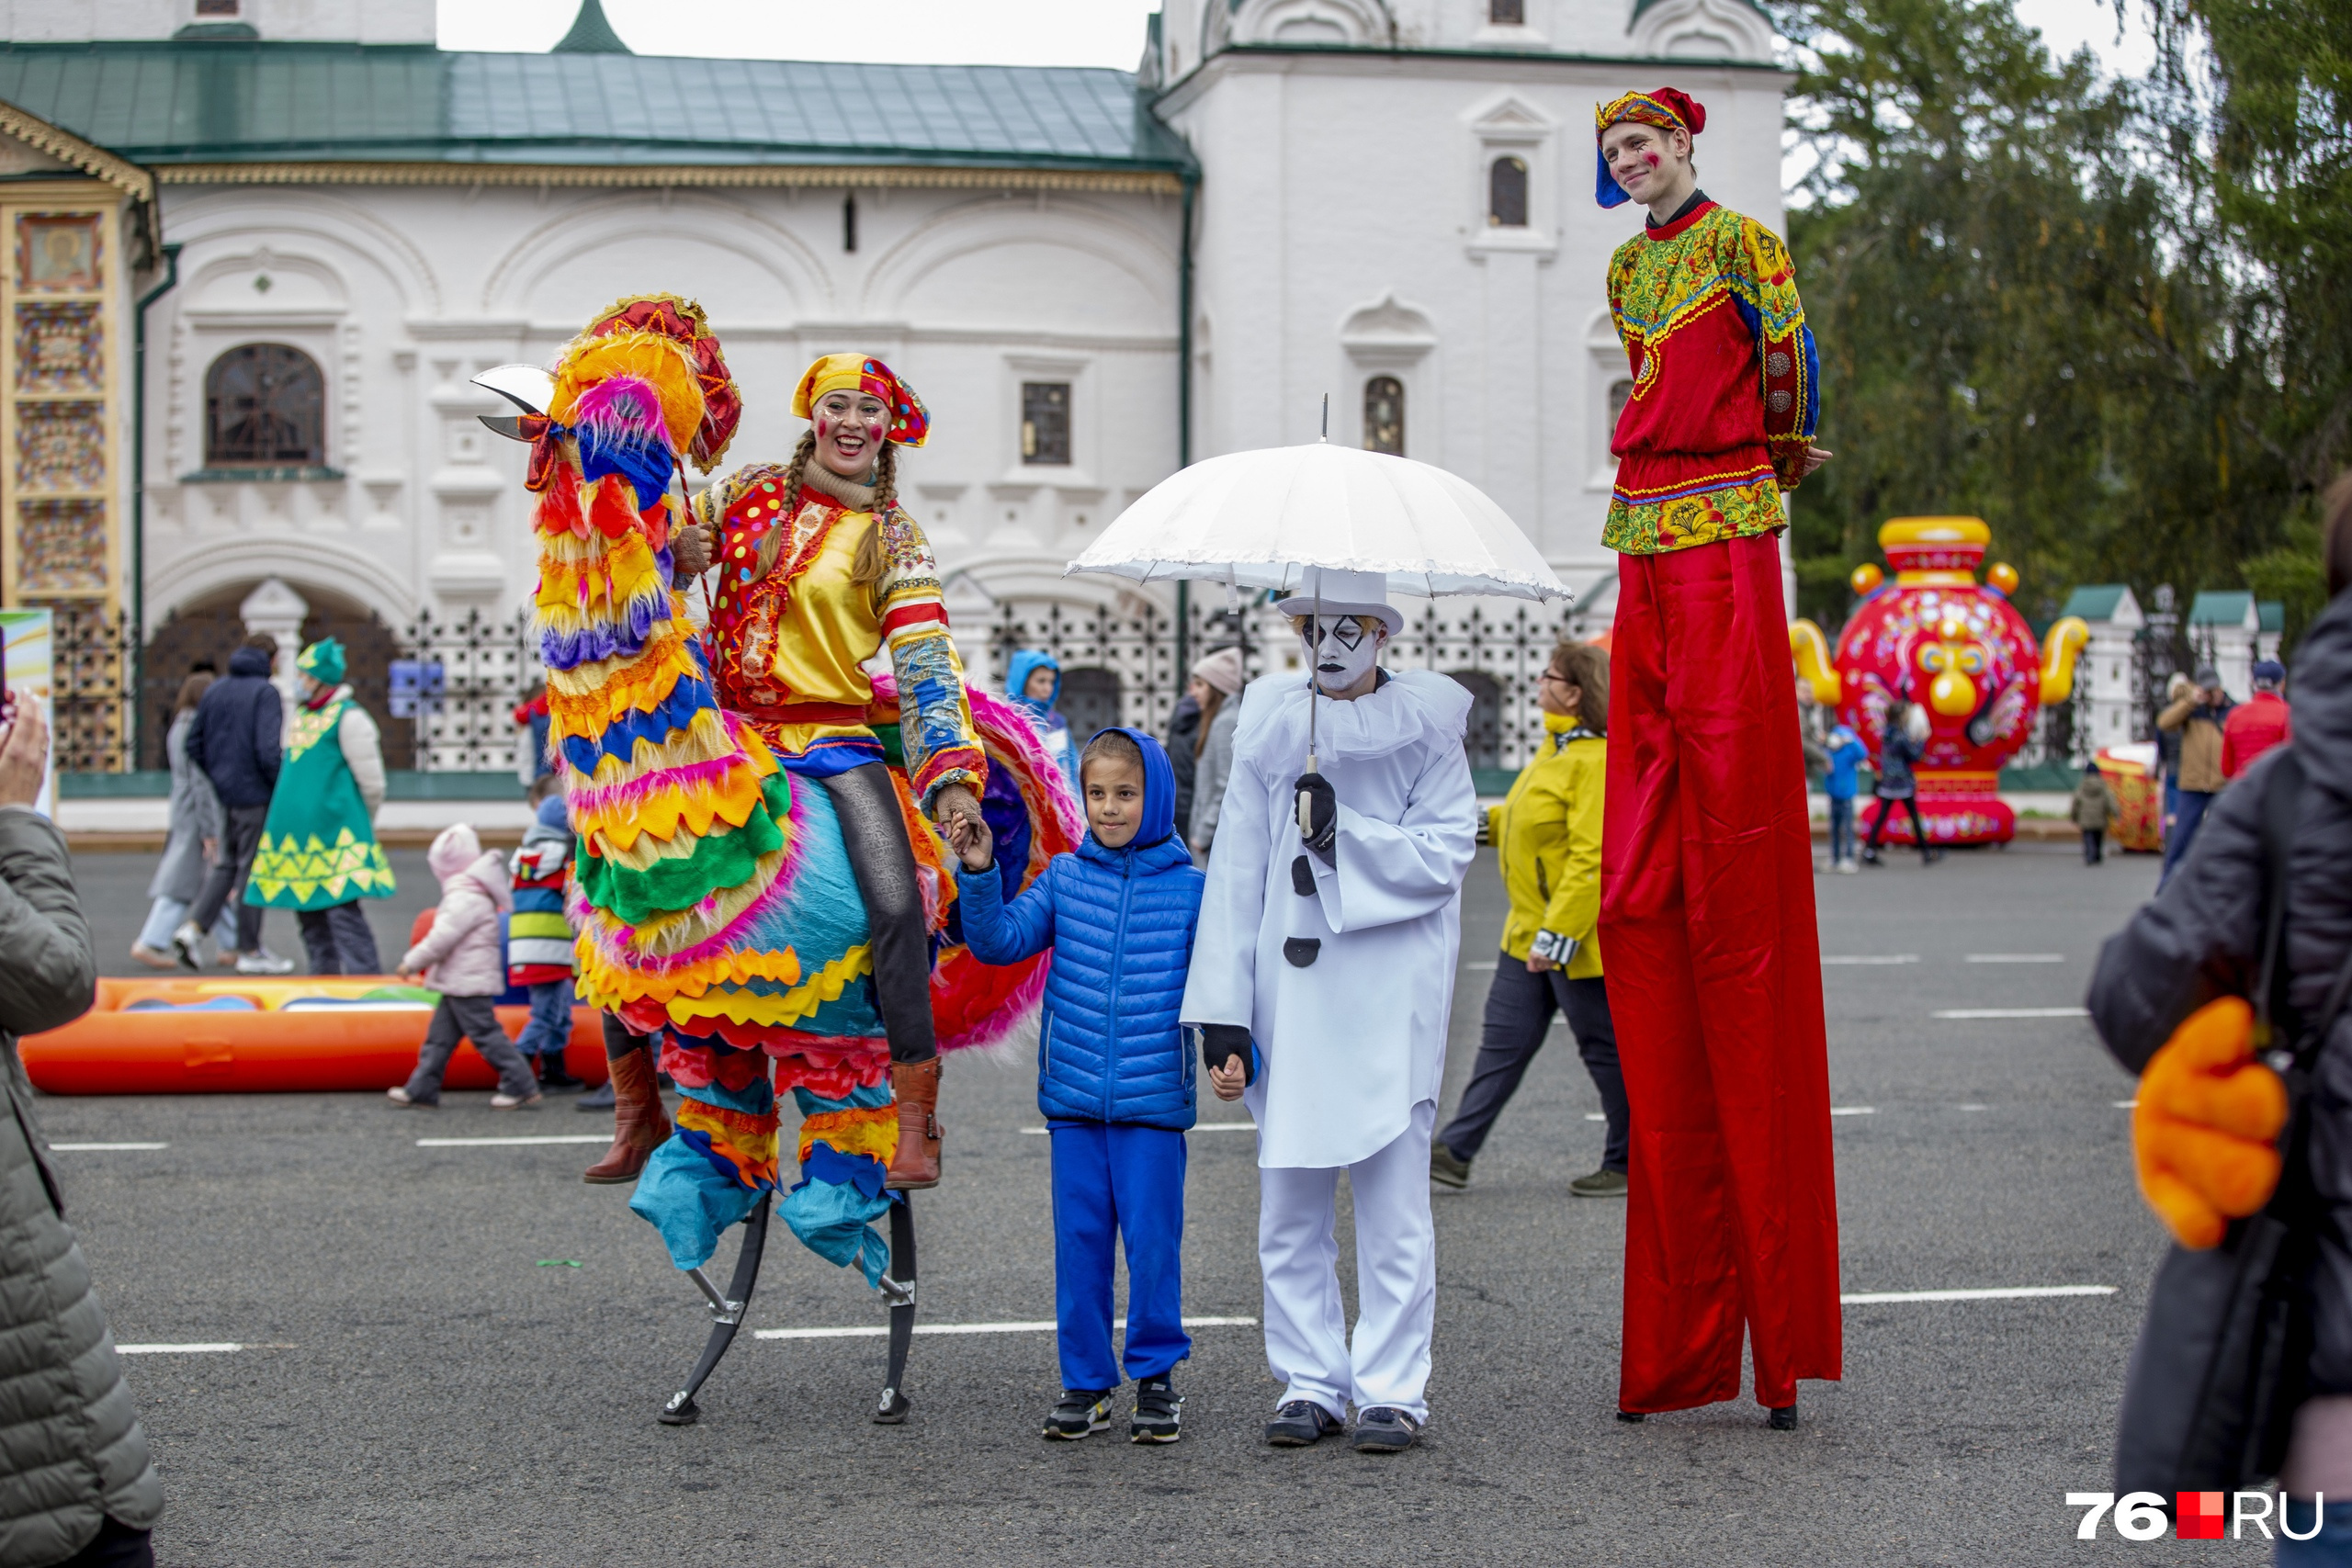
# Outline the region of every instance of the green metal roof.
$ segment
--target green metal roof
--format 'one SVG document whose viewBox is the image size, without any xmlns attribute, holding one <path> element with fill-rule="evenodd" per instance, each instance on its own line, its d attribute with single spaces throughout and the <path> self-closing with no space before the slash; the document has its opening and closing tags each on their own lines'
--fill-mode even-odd
<svg viewBox="0 0 2352 1568">
<path fill-rule="evenodd" d="M 2078 616 L 2086 621 L 2100 622 L 2111 619 L 2128 588 L 2126 584 L 2077 585 L 2059 612 L 2060 616 Z"/>
<path fill-rule="evenodd" d="M 107 42 L 0 45 L 0 99 L 149 166 L 284 160 L 600 164 L 926 164 L 1182 170 L 1193 166 L 1188 151 L 1139 101 L 1132 74 L 1112 69 L 839 63 L 567 52 L 551 54 L 443 52 L 425 46 L 236 42 Z"/>
<path fill-rule="evenodd" d="M 2243 626 L 2250 617 L 2254 604 L 2252 593 L 2245 591 L 2201 591 L 2194 597 L 2186 624 L 2233 626 Z"/>
<path fill-rule="evenodd" d="M 2286 609 L 2282 601 L 2256 601 L 2256 609 L 2260 631 L 2266 633 L 2283 633 Z"/>
</svg>

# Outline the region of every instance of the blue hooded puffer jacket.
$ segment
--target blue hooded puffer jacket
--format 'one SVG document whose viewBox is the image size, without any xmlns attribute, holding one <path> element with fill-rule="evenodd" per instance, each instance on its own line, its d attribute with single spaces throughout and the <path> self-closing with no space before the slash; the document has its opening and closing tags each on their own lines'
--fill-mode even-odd
<svg viewBox="0 0 2352 1568">
<path fill-rule="evenodd" d="M 958 868 L 961 932 L 977 958 L 994 964 L 1012 964 L 1051 946 L 1055 956 L 1044 999 L 1038 1106 L 1050 1120 L 1128 1123 L 1184 1131 L 1195 1123 L 1194 1066 L 1177 1021 L 1205 880 L 1173 829 L 1174 779 L 1171 764 L 1161 743 L 1141 730 L 1123 728 L 1144 753 L 1145 782 L 1141 826 L 1126 848 L 1107 850 L 1090 833 L 1077 851 L 1056 856 L 1030 887 L 1007 905 L 997 868 L 976 874 Z"/>
<path fill-rule="evenodd" d="M 1056 707 L 1063 683 L 1059 664 L 1050 652 L 1041 649 L 1015 649 L 1008 659 L 1006 692 L 1009 702 L 1027 716 L 1047 751 L 1063 771 L 1073 793 L 1082 795 L 1078 771 L 1078 748 L 1066 718 Z M 1041 667 L 1054 672 L 1053 691 L 1042 702 L 1026 695 L 1028 679 Z"/>
</svg>

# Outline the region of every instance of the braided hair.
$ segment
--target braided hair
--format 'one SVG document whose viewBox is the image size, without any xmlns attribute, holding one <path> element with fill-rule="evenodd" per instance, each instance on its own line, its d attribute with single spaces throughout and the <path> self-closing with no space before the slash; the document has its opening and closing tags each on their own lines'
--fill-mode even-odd
<svg viewBox="0 0 2352 1568">
<path fill-rule="evenodd" d="M 879 581 L 888 563 L 880 536 L 882 518 L 897 508 L 897 446 L 885 441 L 877 457 L 872 519 L 859 542 L 852 570 L 853 583 L 866 587 Z M 804 433 L 781 476 L 786 502 L 782 515 L 790 516 L 797 511 L 804 472 L 815 454 L 816 436 L 813 430 Z M 787 531 L 773 527 L 761 541 L 755 565 L 754 581 L 763 580 L 774 568 Z"/>
</svg>

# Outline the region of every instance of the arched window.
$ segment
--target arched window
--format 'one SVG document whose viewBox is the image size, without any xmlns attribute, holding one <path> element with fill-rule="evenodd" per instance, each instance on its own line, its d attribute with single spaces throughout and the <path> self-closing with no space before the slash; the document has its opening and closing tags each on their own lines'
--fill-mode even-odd
<svg viewBox="0 0 2352 1568">
<path fill-rule="evenodd" d="M 1366 450 L 1403 457 L 1405 434 L 1405 392 L 1400 379 L 1383 375 L 1367 380 L 1363 395 L 1363 446 Z"/>
<path fill-rule="evenodd" d="M 317 466 L 324 464 L 323 418 L 324 379 L 316 362 L 297 348 L 279 344 L 253 344 L 230 350 L 213 362 L 206 375 L 207 422 L 206 467 Z"/>
<path fill-rule="evenodd" d="M 1526 227 L 1528 223 L 1528 166 L 1524 160 L 1515 155 L 1505 155 L 1496 159 L 1489 167 L 1489 225 L 1496 227 Z"/>
</svg>

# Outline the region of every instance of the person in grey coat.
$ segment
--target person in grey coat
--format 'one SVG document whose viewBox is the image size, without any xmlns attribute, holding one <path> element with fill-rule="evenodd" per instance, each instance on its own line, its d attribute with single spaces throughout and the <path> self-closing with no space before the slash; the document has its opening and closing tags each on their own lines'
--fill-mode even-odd
<svg viewBox="0 0 2352 1568">
<path fill-rule="evenodd" d="M 2102 950 L 2087 997 L 2093 1021 L 2110 1053 L 2127 1070 L 2140 1074 L 2188 1015 L 2222 995 L 2250 996 L 2257 985 L 2264 867 L 2261 829 L 2267 777 L 2290 748 L 2282 746 L 2263 756 L 2214 801 L 2177 873 Z M 2294 660 L 2298 695 L 2292 747 L 2305 776 L 2289 855 L 2282 960 L 2290 969 L 2289 1000 L 2305 1015 L 2317 1011 L 2352 952 L 2352 483 L 2339 483 L 2325 552 L 2332 602 L 2306 633 Z M 2324 1495 L 2326 1519 L 2319 1540 L 2299 1549 L 2281 1542 L 2279 1561 L 2341 1562 L 2352 1537 L 2352 1017 L 2338 1017 L 2317 1055 L 2310 1157 L 2314 1185 L 2325 1210 L 2311 1299 L 2314 1336 L 2306 1370 L 2308 1396 L 2300 1408 L 2279 1487 L 2301 1509 L 2291 1517 L 2298 1532 L 2310 1528 L 2312 1495 Z"/>
<path fill-rule="evenodd" d="M 1197 756 L 1188 841 L 1199 861 L 1204 864 L 1213 846 L 1232 768 L 1235 737 L 1241 707 L 1240 693 L 1228 694 L 1211 718 Z M 1234 664 L 1238 667 L 1238 650 Z"/>
<path fill-rule="evenodd" d="M 11 1568 L 153 1568 L 148 1534 L 161 1515 L 164 1499 L 107 1324 L 44 1152 L 16 1037 L 63 1025 L 87 1010 L 95 997 L 96 963 L 88 930 L 78 906 L 62 834 L 31 807 L 46 771 L 48 732 L 38 708 L 26 703 L 10 717 L 0 750 L 0 1562 Z"/>
<path fill-rule="evenodd" d="M 225 818 L 209 778 L 187 756 L 187 740 L 199 701 L 216 677 L 207 672 L 194 672 L 182 682 L 164 743 L 172 787 L 167 806 L 168 839 L 147 893 L 152 901 L 150 915 L 131 948 L 131 957 L 153 968 L 171 969 L 179 966 L 170 938 L 198 897 L 208 870 L 222 839 Z M 225 906 L 211 932 L 217 947 L 224 953 L 233 953 L 236 944 L 233 907 Z"/>
</svg>

